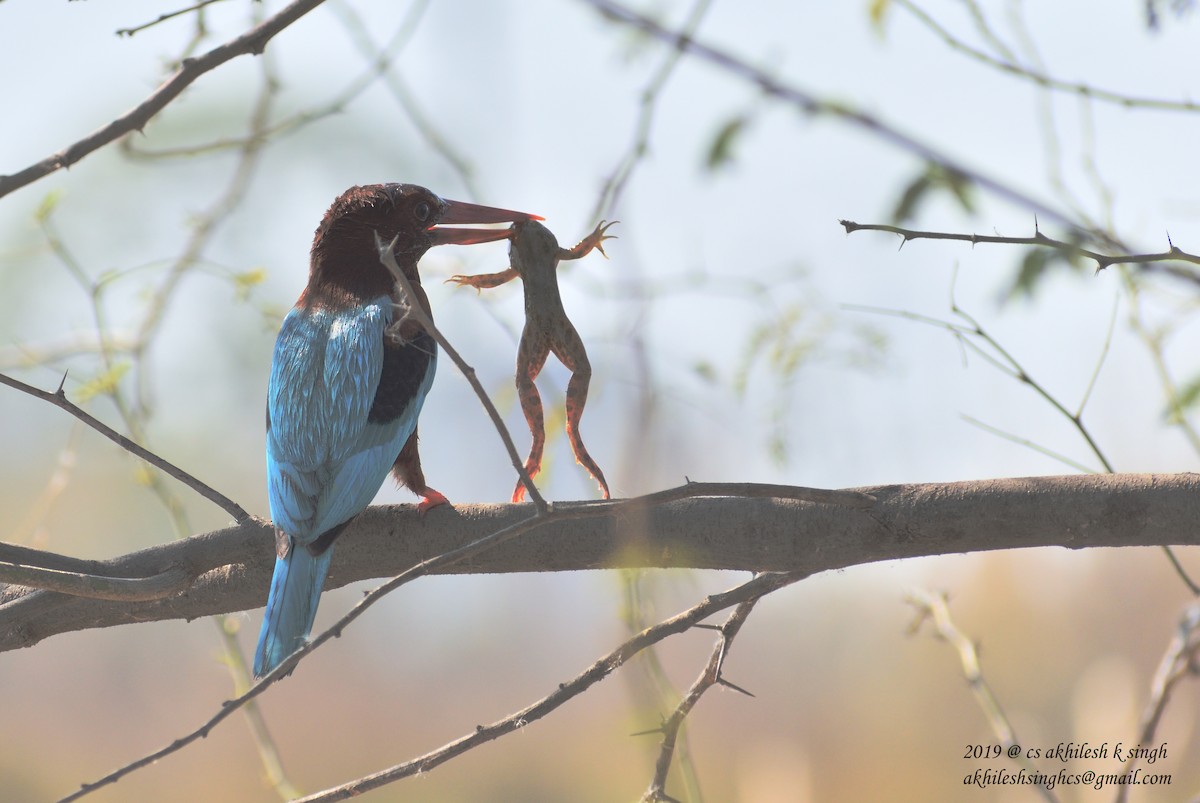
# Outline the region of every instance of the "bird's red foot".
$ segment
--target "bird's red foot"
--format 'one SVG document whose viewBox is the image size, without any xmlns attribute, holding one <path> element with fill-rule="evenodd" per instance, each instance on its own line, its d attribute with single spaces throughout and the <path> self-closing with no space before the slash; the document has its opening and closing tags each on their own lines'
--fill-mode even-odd
<svg viewBox="0 0 1200 803">
<path fill-rule="evenodd" d="M 448 500 L 442 493 L 430 488 L 425 488 L 422 501 L 417 505 L 417 509 L 420 516 L 424 516 L 431 509 L 441 505 L 450 505 Z"/>
</svg>

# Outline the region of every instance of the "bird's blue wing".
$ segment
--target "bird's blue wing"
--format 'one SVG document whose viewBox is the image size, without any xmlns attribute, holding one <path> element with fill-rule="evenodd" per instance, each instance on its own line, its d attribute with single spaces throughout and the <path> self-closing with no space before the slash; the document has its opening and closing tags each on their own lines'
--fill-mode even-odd
<svg viewBox="0 0 1200 803">
<path fill-rule="evenodd" d="M 391 300 L 383 296 L 371 303 L 342 310 L 296 308 L 287 316 L 277 340 L 268 392 L 269 429 L 267 442 L 268 490 L 272 516 L 277 527 L 306 545 L 331 528 L 353 517 L 368 505 L 386 477 L 389 468 L 413 430 L 433 372 L 401 414 L 386 420 L 369 420 L 384 367 L 384 332 L 392 320 Z"/>
<path fill-rule="evenodd" d="M 301 646 L 311 631 L 332 553 L 332 535 L 369 504 L 413 430 L 433 378 L 436 356 L 429 345 L 415 353 L 412 346 L 385 346 L 385 332 L 392 319 L 392 300 L 385 295 L 368 304 L 338 310 L 296 307 L 285 319 L 277 340 L 268 391 L 267 449 L 268 493 L 272 515 L 277 531 L 277 559 L 254 661 L 254 675 L 261 677 Z M 315 544 L 327 532 L 331 537 Z"/>
</svg>

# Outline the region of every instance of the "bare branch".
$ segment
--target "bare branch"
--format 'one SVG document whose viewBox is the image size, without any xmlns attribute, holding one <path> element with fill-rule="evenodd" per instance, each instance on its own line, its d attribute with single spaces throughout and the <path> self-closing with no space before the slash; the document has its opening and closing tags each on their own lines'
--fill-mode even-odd
<svg viewBox="0 0 1200 803">
<path fill-rule="evenodd" d="M 200 0 L 200 1 L 188 7 L 178 10 L 161 14 L 156 18 L 146 23 L 129 28 L 121 28 L 116 31 L 116 35 L 131 37 L 135 34 L 166 21 L 182 15 L 201 10 L 207 6 L 223 0 Z"/>
<path fill-rule="evenodd" d="M 416 321 L 440 346 L 467 380 L 487 412 L 503 443 L 518 475 L 538 513 L 544 514 L 549 506 L 525 469 L 514 442 L 500 415 L 479 380 L 473 368 L 469 365 L 436 327 L 432 319 L 421 306 L 410 282 L 398 264 L 393 252 L 395 240 L 385 244 L 376 232 L 375 237 L 380 259 L 392 275 L 404 298 L 408 300 L 407 315 Z"/>
<path fill-rule="evenodd" d="M 958 654 L 963 674 L 993 732 L 1005 749 L 1005 753 L 1032 775 L 1038 774 L 1036 766 L 1020 751 L 1014 756 L 1007 750 L 1018 744 L 1013 728 L 982 673 L 975 644 L 957 628 L 950 615 L 945 596 L 915 589 L 906 596 L 906 600 L 917 609 L 918 617 L 910 629 L 914 634 L 925 620 L 931 621 L 937 637 L 946 641 Z M 1058 799 L 1051 789 L 1038 783 L 1036 787 L 1046 800 L 1055 803 Z"/>
<path fill-rule="evenodd" d="M 1175 635 L 1169 643 L 1152 680 L 1149 699 L 1143 714 L 1137 744 L 1149 746 L 1153 743 L 1161 718 L 1165 711 L 1175 687 L 1183 679 L 1197 676 L 1197 662 L 1200 657 L 1200 602 L 1193 602 L 1185 608 L 1178 624 Z M 1129 775 L 1137 764 L 1137 756 L 1131 755 L 1124 764 L 1122 775 Z M 1128 797 L 1126 786 L 1121 786 L 1115 799 L 1117 803 L 1125 803 Z"/>
<path fill-rule="evenodd" d="M 503 719 L 486 726 L 478 726 L 475 731 L 436 750 L 406 762 L 341 786 L 329 789 L 301 799 L 295 803 L 326 803 L 349 799 L 365 792 L 427 771 L 477 746 L 517 730 L 541 718 L 605 678 L 639 652 L 675 634 L 682 632 L 708 616 L 749 599 L 755 599 L 803 579 L 808 572 L 762 574 L 728 591 L 710 596 L 696 606 L 639 633 L 568 682 L 560 684 L 555 691 L 533 704 Z"/>
<path fill-rule="evenodd" d="M 281 31 L 321 4 L 324 0 L 295 0 L 275 15 L 243 34 L 197 57 L 185 59 L 173 75 L 140 104 L 103 127 L 54 154 L 16 173 L 0 176 L 0 198 L 58 170 L 73 165 L 91 153 L 127 133 L 140 129 L 196 79 L 237 56 L 262 53 L 269 41 Z"/>
<path fill-rule="evenodd" d="M 198 479 L 117 432 L 89 414 L 68 400 L 61 385 L 55 393 L 47 392 L 0 373 L 0 384 L 4 384 L 59 407 L 126 450 L 161 470 L 228 512 L 238 524 L 248 522 L 250 516 L 242 507 Z"/>
<path fill-rule="evenodd" d="M 651 80 L 642 91 L 640 96 L 638 118 L 632 143 L 604 184 L 593 210 L 588 219 L 590 221 L 612 216 L 623 191 L 636 166 L 648 150 L 653 119 L 659 96 L 682 56 L 683 48 L 678 46 L 665 59 Z M 711 0 L 697 0 L 693 6 L 682 29 L 677 36 L 681 43 L 694 35 L 711 4 Z"/>
<path fill-rule="evenodd" d="M 531 520 L 528 506 L 503 504 L 442 507 L 421 518 L 412 505 L 367 508 L 341 537 L 326 585 L 327 590 L 369 578 L 391 577 L 435 556 L 421 573 L 485 573 L 630 568 L 689 568 L 761 571 L 823 571 L 878 561 L 940 554 L 1044 546 L 1154 546 L 1197 543 L 1195 521 L 1200 520 L 1200 474 L 1118 474 L 1010 479 L 860 488 L 878 500 L 870 510 L 776 499 L 689 498 L 648 507 L 639 500 L 554 503 L 546 516 Z M 117 603 L 12 587 L 0 589 L 0 652 L 35 644 L 48 636 L 76 630 L 245 610 L 264 605 L 274 561 L 274 537 L 267 523 L 257 520 L 153 547 L 101 563 L 88 574 L 143 578 L 182 564 L 199 577 L 185 594 L 156 601 Z M 506 542 L 466 555 L 453 553 L 499 532 Z M 646 525 L 634 533 L 626 525 L 636 514 Z M 526 531 L 518 539 L 504 529 L 519 525 Z"/>
<path fill-rule="evenodd" d="M 1164 273 L 1200 285 L 1200 274 L 1184 269 L 1157 264 L 1172 261 L 1200 265 L 1200 256 L 1186 252 L 1171 244 L 1169 250 L 1152 254 L 1104 254 L 1083 247 L 1076 243 L 1066 242 L 1049 237 L 1038 230 L 1030 237 L 1019 237 L 940 232 L 914 230 L 886 224 L 861 224 L 847 220 L 838 220 L 848 234 L 858 231 L 882 231 L 900 235 L 904 243 L 917 239 L 962 241 L 974 244 L 1010 244 L 1047 247 L 1061 252 L 1070 257 L 1080 256 L 1095 261 L 1099 271 L 1116 264 L 1139 264 L 1145 269 Z"/>
<path fill-rule="evenodd" d="M 107 577 L 0 561 L 0 582 L 37 588 L 80 597 L 109 600 L 142 601 L 160 599 L 182 591 L 195 579 L 181 567 L 175 567 L 153 576 L 127 578 Z"/>
<path fill-rule="evenodd" d="M 1083 98 L 1097 100 L 1118 105 L 1127 108 L 1141 108 L 1170 111 L 1200 112 L 1200 104 L 1193 101 L 1178 101 L 1132 96 L 1078 82 L 1065 81 L 1015 62 L 998 58 L 967 44 L 937 22 L 933 17 L 910 0 L 896 0 L 897 5 L 907 10 L 952 49 L 1002 72 L 1031 81 L 1044 88 L 1075 94 Z M 1009 50 L 1004 56 L 1012 60 L 1012 54 Z"/>
<path fill-rule="evenodd" d="M 664 792 L 677 740 L 684 721 L 704 693 L 715 685 L 723 685 L 745 694 L 750 693 L 722 678 L 722 669 L 731 644 L 762 595 L 745 599 L 718 630 L 720 634 L 706 666 L 672 713 L 664 722 L 660 729 L 663 734 L 663 738 L 653 780 L 641 800 L 645 803 L 655 803 L 672 799 Z"/>
<path fill-rule="evenodd" d="M 810 92 L 784 82 L 727 51 L 709 45 L 693 37 L 681 37 L 679 33 L 666 28 L 653 19 L 612 0 L 582 0 L 609 18 L 643 31 L 665 43 L 712 64 L 729 74 L 756 86 L 766 95 L 791 104 L 806 114 L 834 117 L 865 131 L 902 150 L 963 176 L 999 197 L 1032 212 L 1042 219 L 1052 221 L 1103 242 L 1110 242 L 1105 233 L 1081 225 L 1066 214 L 999 180 L 972 169 L 878 118 L 840 102 L 821 98 Z"/>
</svg>

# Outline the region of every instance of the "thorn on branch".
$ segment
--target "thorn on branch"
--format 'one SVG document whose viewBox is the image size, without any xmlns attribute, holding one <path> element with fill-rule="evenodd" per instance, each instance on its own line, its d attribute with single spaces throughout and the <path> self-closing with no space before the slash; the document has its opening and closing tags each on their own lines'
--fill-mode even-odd
<svg viewBox="0 0 1200 803">
<path fill-rule="evenodd" d="M 756 695 L 746 689 L 731 682 L 720 676 L 718 676 L 716 680 L 717 684 L 731 689 L 752 698 L 756 698 Z"/>
</svg>

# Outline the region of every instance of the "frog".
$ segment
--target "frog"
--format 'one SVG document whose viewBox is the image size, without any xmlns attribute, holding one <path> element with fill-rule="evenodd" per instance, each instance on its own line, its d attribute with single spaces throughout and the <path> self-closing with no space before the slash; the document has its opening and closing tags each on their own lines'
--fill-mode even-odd
<svg viewBox="0 0 1200 803">
<path fill-rule="evenodd" d="M 524 466 L 531 480 L 540 472 L 545 440 L 545 430 L 542 400 L 535 382 L 552 351 L 571 374 L 565 393 L 566 431 L 574 456 L 597 483 L 604 499 L 611 499 L 609 487 L 602 471 L 585 447 L 579 427 L 588 396 L 592 370 L 583 341 L 566 313 L 558 286 L 557 269 L 560 261 L 581 259 L 595 249 L 608 259 L 602 242 L 616 237 L 605 232 L 618 221 L 600 221 L 592 232 L 570 249 L 560 247 L 554 234 L 537 220 L 515 222 L 511 228 L 508 269 L 495 273 L 451 276 L 446 282 L 482 290 L 500 286 L 518 277 L 523 281 L 525 322 L 518 348 L 515 379 L 520 405 L 532 437 L 532 445 Z M 524 484 L 518 481 L 511 497 L 513 503 L 523 502 L 526 491 Z"/>
</svg>

